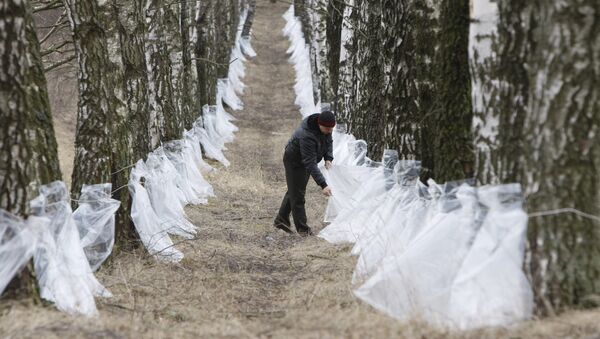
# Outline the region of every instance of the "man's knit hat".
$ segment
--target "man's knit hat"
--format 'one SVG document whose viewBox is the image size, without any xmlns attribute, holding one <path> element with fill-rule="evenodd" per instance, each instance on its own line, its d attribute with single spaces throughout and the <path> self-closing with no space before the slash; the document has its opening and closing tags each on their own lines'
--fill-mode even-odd
<svg viewBox="0 0 600 339">
<path fill-rule="evenodd" d="M 336 123 L 335 116 L 331 111 L 325 111 L 321 112 L 318 118 L 318 124 L 323 126 L 326 127 L 334 127 Z"/>
</svg>

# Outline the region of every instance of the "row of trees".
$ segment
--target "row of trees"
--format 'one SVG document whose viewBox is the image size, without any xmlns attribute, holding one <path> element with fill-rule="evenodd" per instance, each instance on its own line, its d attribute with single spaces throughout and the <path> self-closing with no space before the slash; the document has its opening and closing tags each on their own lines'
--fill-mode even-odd
<svg viewBox="0 0 600 339">
<path fill-rule="evenodd" d="M 0 118 L 0 208 L 22 216 L 29 214 L 29 201 L 37 195 L 39 186 L 61 178 L 55 137 L 44 70 L 53 70 L 55 66 L 43 65 L 42 55 L 50 54 L 42 51 L 33 16 L 47 10 L 65 11 L 48 34 L 55 32 L 68 19 L 71 38 L 59 46 L 71 46 L 77 63 L 79 89 L 74 168 L 72 175 L 72 198 L 76 200 L 83 184 L 111 182 L 115 188 L 114 197 L 122 202 L 117 218 L 116 250 L 126 248 L 136 243 L 137 236 L 130 219 L 130 198 L 126 185 L 129 178 L 129 166 L 145 156 L 163 141 L 179 139 L 201 113 L 203 104 L 214 104 L 217 79 L 227 75 L 231 52 L 239 23 L 240 11 L 246 6 L 250 6 L 243 34 L 249 36 L 256 0 L 214 0 L 192 1 L 126 0 L 93 1 L 71 0 L 47 0 L 29 1 L 7 0 L 0 3 Z"/>
<path fill-rule="evenodd" d="M 425 177 L 432 177 L 439 182 L 475 177 L 480 184 L 518 182 L 523 185 L 529 211 L 544 211 L 570 207 L 595 215 L 600 215 L 599 152 L 600 97 L 596 88 L 600 73 L 600 2 L 592 0 L 571 0 L 559 3 L 537 0 L 492 2 L 488 0 L 407 0 L 293 0 L 295 14 L 302 19 L 305 38 L 310 46 L 315 101 L 330 102 L 353 134 L 369 142 L 370 154 L 376 157 L 386 148 L 396 148 L 403 159 L 422 159 Z M 550 313 L 577 305 L 587 305 L 600 290 L 600 229 L 597 221 L 574 214 L 561 214 L 530 218 L 526 269 L 532 282 L 539 312 Z"/>
</svg>

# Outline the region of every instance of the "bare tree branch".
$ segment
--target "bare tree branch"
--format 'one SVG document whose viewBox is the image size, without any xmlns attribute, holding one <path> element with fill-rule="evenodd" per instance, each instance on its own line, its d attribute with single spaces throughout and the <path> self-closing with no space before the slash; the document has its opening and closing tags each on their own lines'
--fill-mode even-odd
<svg viewBox="0 0 600 339">
<path fill-rule="evenodd" d="M 70 40 L 66 40 L 57 46 L 51 46 L 47 49 L 43 50 L 41 53 L 42 56 L 46 56 L 48 55 L 56 52 L 60 53 L 64 53 L 67 51 L 60 51 L 60 48 L 64 47 L 64 46 L 72 43 L 72 41 Z"/>
<path fill-rule="evenodd" d="M 61 61 L 47 67 L 44 70 L 45 73 L 49 72 L 56 68 L 66 64 L 70 62 L 76 58 L 75 54 Z"/>
<path fill-rule="evenodd" d="M 33 9 L 33 13 L 37 13 L 43 11 L 55 9 L 60 8 L 64 7 L 63 6 L 62 2 L 59 0 L 56 0 L 49 2 L 37 7 L 34 7 Z"/>
<path fill-rule="evenodd" d="M 65 19 L 66 15 L 66 11 L 65 9 L 56 21 L 54 25 L 48 33 L 40 40 L 40 44 L 42 44 L 46 41 L 47 41 L 50 36 L 55 32 L 56 32 L 59 27 L 63 25 L 62 24 L 61 21 Z"/>
</svg>

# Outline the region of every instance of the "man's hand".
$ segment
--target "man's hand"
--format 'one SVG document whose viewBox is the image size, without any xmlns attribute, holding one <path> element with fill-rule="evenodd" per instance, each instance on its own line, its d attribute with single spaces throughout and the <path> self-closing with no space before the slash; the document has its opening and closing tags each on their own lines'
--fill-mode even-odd
<svg viewBox="0 0 600 339">
<path fill-rule="evenodd" d="M 323 189 L 322 191 L 323 195 L 324 195 L 328 197 L 332 196 L 332 192 L 330 187 L 328 186 L 324 188 Z"/>
<path fill-rule="evenodd" d="M 332 164 L 333 163 L 329 160 L 326 160 L 325 163 L 325 167 L 328 171 L 331 168 Z"/>
</svg>

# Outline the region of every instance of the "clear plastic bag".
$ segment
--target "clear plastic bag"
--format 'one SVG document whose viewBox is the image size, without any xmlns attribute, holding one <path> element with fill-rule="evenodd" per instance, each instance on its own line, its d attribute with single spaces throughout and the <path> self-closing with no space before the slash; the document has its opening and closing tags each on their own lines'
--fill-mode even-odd
<svg viewBox="0 0 600 339">
<path fill-rule="evenodd" d="M 385 199 L 386 187 L 386 179 L 384 175 L 384 171 L 382 167 L 364 167 L 370 170 L 369 177 L 361 183 L 361 184 L 352 195 L 343 209 L 338 212 L 336 217 L 331 224 L 326 227 L 320 232 L 318 236 L 332 243 L 352 243 L 356 242 L 364 227 L 363 220 L 367 220 L 371 212 Z"/>
<path fill-rule="evenodd" d="M 488 211 L 469 251 L 452 285 L 448 324 L 463 329 L 471 329 L 486 326 L 508 326 L 531 318 L 533 309 L 533 291 L 522 269 L 524 257 L 528 216 L 522 209 L 523 200 L 520 185 L 516 184 L 485 186 L 478 189 L 478 197 L 481 204 Z"/>
<path fill-rule="evenodd" d="M 28 218 L 27 222 L 19 217 L 0 209 L 0 264 L 0 295 L 17 273 L 21 271 L 32 257 L 38 242 L 38 232 L 47 227 L 49 219 L 32 216 Z"/>
<path fill-rule="evenodd" d="M 64 183 L 60 181 L 56 181 L 40 188 L 40 195 L 31 202 L 33 215 L 47 218 L 50 222 L 47 228 L 41 231 L 38 246 L 34 254 L 34 265 L 42 298 L 54 302 L 58 309 L 72 314 L 81 314 L 89 316 L 98 314 L 93 296 L 111 297 L 110 292 L 103 287 L 94 276 L 83 249 L 77 227 L 73 218 L 68 191 Z"/>
<path fill-rule="evenodd" d="M 145 178 L 145 182 L 147 191 L 154 210 L 158 218 L 159 225 L 170 234 L 181 236 L 190 239 L 194 238 L 196 231 L 196 227 L 185 217 L 184 207 L 188 200 L 184 192 L 179 188 L 178 183 L 181 179 L 177 171 L 171 162 L 164 153 L 163 147 L 160 147 L 150 154 L 146 162 L 148 172 Z"/>
<path fill-rule="evenodd" d="M 230 85 L 230 78 L 217 79 L 217 105 L 219 105 L 221 101 L 228 105 L 232 109 L 236 111 L 243 109 L 243 104 L 240 98 L 238 97 L 234 86 Z M 233 64 L 243 65 L 241 61 L 237 61 Z M 229 121 L 233 118 L 229 115 L 225 115 Z"/>
<path fill-rule="evenodd" d="M 82 246 L 91 268 L 95 272 L 107 258 L 111 254 L 115 238 L 115 213 L 120 206 L 120 201 L 111 198 L 111 183 L 91 185 L 83 185 L 81 191 L 78 208 L 73 212 L 73 217 L 77 226 Z"/>
<path fill-rule="evenodd" d="M 465 185 L 460 188 L 456 198 L 448 198 L 432 206 L 434 211 L 430 219 L 425 222 L 418 233 L 406 247 L 400 246 L 385 257 L 381 264 L 377 266 L 376 273 L 354 292 L 355 294 L 373 306 L 399 319 L 422 318 L 430 322 L 438 323 L 448 317 L 450 289 L 459 268 L 467 253 L 471 242 L 477 231 L 476 222 L 477 204 L 473 188 Z M 394 247 L 395 243 L 388 243 L 386 247 Z M 414 227 L 411 223 L 406 227 Z"/>
<path fill-rule="evenodd" d="M 359 235 L 354 247 L 352 253 L 359 256 L 355 270 L 353 274 L 353 283 L 358 284 L 368 277 L 379 265 L 382 259 L 390 252 L 395 250 L 400 247 L 400 239 L 407 227 L 412 227 L 419 228 L 421 223 L 415 223 L 414 217 L 426 210 L 429 202 L 419 198 L 417 193 L 418 185 L 414 183 L 407 186 L 401 185 L 397 185 L 390 191 L 386 195 L 386 197 L 375 210 Z"/>
<path fill-rule="evenodd" d="M 131 217 L 140 239 L 150 254 L 159 260 L 170 262 L 178 262 L 183 258 L 183 254 L 175 248 L 173 243 L 169 236 L 167 231 L 160 223 L 159 218 L 156 214 L 150 200 L 147 190 L 142 184 L 142 180 L 148 176 L 148 171 L 143 161 L 139 160 L 134 168 L 131 172 L 128 187 L 132 198 Z"/>
<path fill-rule="evenodd" d="M 226 158 L 223 153 L 223 145 L 220 140 L 216 140 L 212 138 L 208 131 L 204 127 L 206 120 L 201 117 L 196 120 L 194 124 L 194 133 L 197 137 L 207 157 L 218 161 L 227 167 L 231 164 Z M 208 112 L 208 104 L 203 107 L 204 116 L 206 117 Z M 211 123 L 211 119 L 209 116 L 208 122 Z"/>
<path fill-rule="evenodd" d="M 212 187 L 206 182 L 201 174 L 195 166 L 187 148 L 184 140 L 174 140 L 163 143 L 163 148 L 168 159 L 173 165 L 177 173 L 173 178 L 177 186 L 184 194 L 186 199 L 184 204 L 206 204 L 208 196 L 212 195 Z"/>
<path fill-rule="evenodd" d="M 335 220 L 340 211 L 350 204 L 350 200 L 352 196 L 364 181 L 368 179 L 371 174 L 372 169 L 366 167 L 354 166 L 333 165 L 328 171 L 323 166 L 321 169 L 328 184 L 331 187 L 333 195 L 328 199 L 327 209 L 326 207 L 324 222 L 331 222 Z"/>
<path fill-rule="evenodd" d="M 247 57 L 252 58 L 256 57 L 257 54 L 253 48 L 250 41 L 250 37 L 242 37 L 240 41 L 241 48 L 243 52 Z"/>
<path fill-rule="evenodd" d="M 225 144 L 233 141 L 235 137 L 234 133 L 238 131 L 238 129 L 231 121 L 235 120 L 225 109 L 221 101 L 217 101 L 217 105 L 213 107 L 215 107 L 216 113 L 215 117 L 216 117 L 214 126 L 216 131 Z"/>
<path fill-rule="evenodd" d="M 194 161 L 197 167 L 201 173 L 210 173 L 216 170 L 211 166 L 205 162 L 202 156 L 202 150 L 200 144 L 200 139 L 198 135 L 192 130 L 184 132 L 184 139 L 187 144 L 187 147 L 191 147 L 191 153 Z"/>
<path fill-rule="evenodd" d="M 204 128 L 207 133 L 208 139 L 213 146 L 219 151 L 226 150 L 225 144 L 226 142 L 225 138 L 221 135 L 217 127 L 218 122 L 217 113 L 217 107 L 213 105 L 212 106 L 206 105 L 203 108 L 203 112 Z"/>
</svg>

